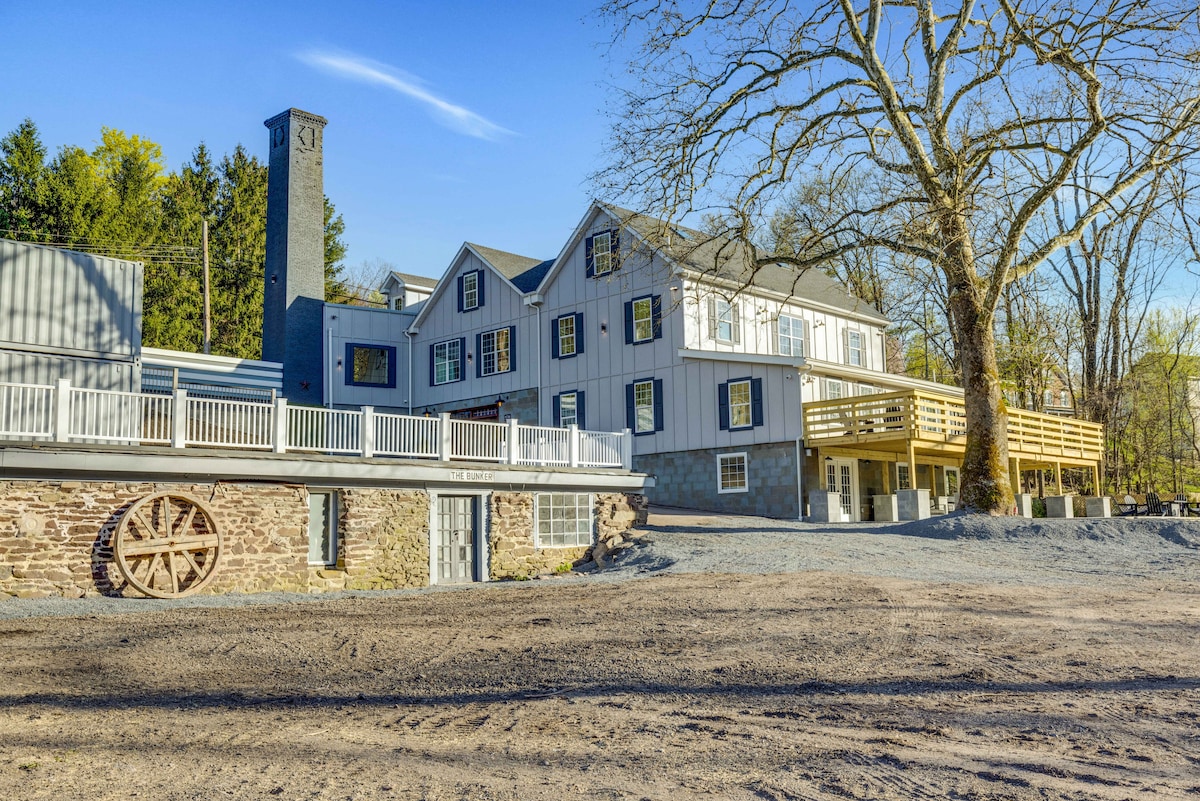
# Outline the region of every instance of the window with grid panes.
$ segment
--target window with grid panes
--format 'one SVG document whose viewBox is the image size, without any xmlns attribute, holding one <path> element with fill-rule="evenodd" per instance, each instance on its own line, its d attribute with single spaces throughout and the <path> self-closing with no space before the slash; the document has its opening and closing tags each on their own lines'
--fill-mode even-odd
<svg viewBox="0 0 1200 801">
<path fill-rule="evenodd" d="M 540 548 L 553 547 L 580 547 L 590 545 L 592 541 L 592 496 L 587 493 L 536 493 L 535 513 L 536 546 Z"/>
<path fill-rule="evenodd" d="M 750 427 L 752 423 L 752 409 L 751 405 L 752 399 L 751 384 L 749 380 L 731 382 L 728 384 L 729 402 L 729 424 L 731 429 L 735 428 Z"/>
<path fill-rule="evenodd" d="M 461 377 L 461 357 L 460 340 L 456 339 L 445 342 L 437 343 L 434 347 L 434 384 L 440 384 L 459 381 Z"/>
<path fill-rule="evenodd" d="M 747 458 L 745 453 L 718 454 L 718 493 L 743 492 L 748 491 L 747 468 Z"/>
<path fill-rule="evenodd" d="M 654 403 L 654 385 L 652 380 L 634 383 L 635 432 L 639 433 L 648 432 L 653 432 L 655 428 Z"/>
<path fill-rule="evenodd" d="M 576 316 L 572 314 L 561 317 L 557 319 L 558 351 L 560 357 L 572 356 L 576 354 L 577 341 L 576 332 Z"/>
<path fill-rule="evenodd" d="M 510 371 L 510 331 L 507 327 L 482 334 L 480 342 L 481 346 L 481 366 L 480 373 L 484 376 Z"/>
<path fill-rule="evenodd" d="M 799 357 L 805 356 L 804 328 L 804 321 L 799 318 L 786 315 L 780 315 L 777 326 L 778 330 L 778 345 L 780 355 Z"/>
</svg>

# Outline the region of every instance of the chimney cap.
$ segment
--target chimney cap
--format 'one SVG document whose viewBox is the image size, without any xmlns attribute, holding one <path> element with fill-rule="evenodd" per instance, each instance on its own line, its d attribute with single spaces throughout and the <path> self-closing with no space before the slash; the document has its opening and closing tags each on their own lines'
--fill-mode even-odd
<svg viewBox="0 0 1200 801">
<path fill-rule="evenodd" d="M 270 128 L 274 128 L 281 124 L 285 119 L 294 118 L 311 125 L 323 126 L 327 125 L 327 120 L 320 116 L 293 107 L 270 118 L 264 121 L 264 126 Z"/>
</svg>

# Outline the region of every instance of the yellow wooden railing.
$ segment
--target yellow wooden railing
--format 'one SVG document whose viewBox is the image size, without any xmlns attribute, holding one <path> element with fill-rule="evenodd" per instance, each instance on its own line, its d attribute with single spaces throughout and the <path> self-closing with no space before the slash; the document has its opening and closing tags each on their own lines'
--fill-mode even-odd
<svg viewBox="0 0 1200 801">
<path fill-rule="evenodd" d="M 946 450 L 965 445 L 966 421 L 962 398 L 923 391 L 902 391 L 809 403 L 805 404 L 805 441 L 814 445 L 882 445 L 886 441 L 909 440 Z M 1022 458 L 1068 459 L 1090 461 L 1102 459 L 1103 450 L 1103 425 L 1019 409 L 1009 409 L 1008 442 L 1011 456 Z"/>
</svg>

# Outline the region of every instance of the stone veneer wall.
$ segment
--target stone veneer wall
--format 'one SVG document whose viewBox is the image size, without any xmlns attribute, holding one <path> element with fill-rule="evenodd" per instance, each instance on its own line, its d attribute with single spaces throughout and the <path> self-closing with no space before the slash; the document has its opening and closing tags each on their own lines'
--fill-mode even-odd
<svg viewBox="0 0 1200 801">
<path fill-rule="evenodd" d="M 191 484 L 98 482 L 0 481 L 0 595 L 21 597 L 119 595 L 126 587 L 112 559 L 112 534 L 122 513 L 134 501 L 162 490 L 192 496 L 208 505 L 222 530 L 225 548 L 218 574 L 205 592 L 315 591 L 346 588 L 417 587 L 428 586 L 428 499 L 423 491 L 356 489 L 340 491 L 339 570 L 314 569 L 307 564 L 308 491 L 304 486 L 273 483 L 228 482 Z"/>
<path fill-rule="evenodd" d="M 215 484 L 15 480 L 0 482 L 0 597 L 23 597 L 121 595 L 126 588 L 112 557 L 111 537 L 121 515 L 132 502 L 151 494 L 167 491 L 194 497 L 208 505 L 222 530 L 225 550 L 219 572 L 204 593 L 409 588 L 429 586 L 429 495 L 418 489 L 351 488 L 339 490 L 339 556 L 336 568 L 313 567 L 307 564 L 308 489 L 304 486 L 266 482 L 219 482 Z M 533 530 L 533 492 L 492 492 L 489 536 L 491 579 L 519 578 L 552 571 L 564 563 L 579 564 L 590 558 L 592 547 L 536 549 Z M 596 493 L 595 498 L 595 529 L 601 550 L 621 541 L 622 533 L 646 520 L 646 498 L 636 494 Z"/>
<path fill-rule="evenodd" d="M 722 513 L 746 514 L 793 519 L 798 518 L 796 455 L 795 442 L 787 442 L 637 455 L 633 459 L 633 469 L 653 475 L 656 483 L 649 496 L 654 503 Z M 748 493 L 718 493 L 717 455 L 743 452 L 747 455 Z"/>
<path fill-rule="evenodd" d="M 489 550 L 489 570 L 491 579 L 524 579 L 535 575 L 553 572 L 563 565 L 575 567 L 590 561 L 594 545 L 611 542 L 635 525 L 645 524 L 648 504 L 644 495 L 618 493 L 595 493 L 593 506 L 595 539 L 593 545 L 583 546 L 537 548 L 534 527 L 534 493 L 496 492 L 491 495 Z"/>
</svg>

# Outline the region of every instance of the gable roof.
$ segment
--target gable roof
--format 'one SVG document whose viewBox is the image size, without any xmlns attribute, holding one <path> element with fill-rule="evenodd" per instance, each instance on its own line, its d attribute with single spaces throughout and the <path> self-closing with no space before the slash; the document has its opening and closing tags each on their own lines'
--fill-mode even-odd
<svg viewBox="0 0 1200 801">
<path fill-rule="evenodd" d="M 380 287 L 386 286 L 389 280 L 394 280 L 405 285 L 407 287 L 411 287 L 432 292 L 437 283 L 437 279 L 395 271 L 389 271 L 388 275 L 382 283 Z"/>
<path fill-rule="evenodd" d="M 534 291 L 548 271 L 554 260 L 541 260 L 507 252 L 471 243 L 466 244 L 498 272 L 511 281 L 516 288 L 525 293 Z"/>
<path fill-rule="evenodd" d="M 716 236 L 680 225 L 676 225 L 609 204 L 596 205 L 618 221 L 622 228 L 631 231 L 647 245 L 696 277 L 714 279 L 739 287 L 748 286 L 787 296 L 798 301 L 810 301 L 888 323 L 889 319 L 868 303 L 852 295 L 848 288 L 819 269 L 813 268 L 801 271 L 779 263 L 768 263 L 755 268 L 751 264 L 747 254 L 745 245 L 723 236 Z"/>
<path fill-rule="evenodd" d="M 442 277 L 437 282 L 430 297 L 423 301 L 424 305 L 417 314 L 410 328 L 417 328 L 421 324 L 440 296 L 447 291 L 449 277 L 458 267 L 467 253 L 473 254 L 515 291 L 522 295 L 535 290 L 551 263 L 483 246 L 468 242 L 464 242 Z"/>
</svg>

